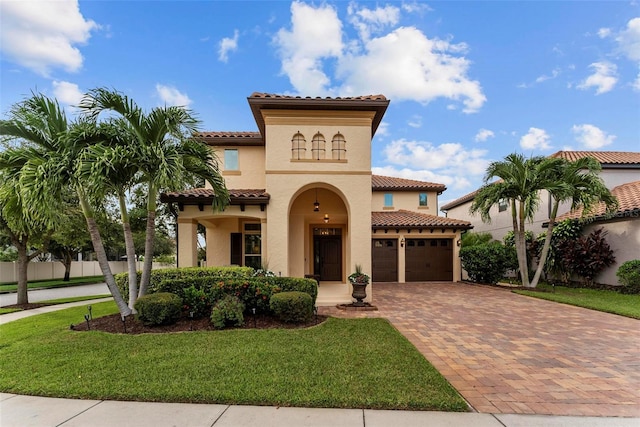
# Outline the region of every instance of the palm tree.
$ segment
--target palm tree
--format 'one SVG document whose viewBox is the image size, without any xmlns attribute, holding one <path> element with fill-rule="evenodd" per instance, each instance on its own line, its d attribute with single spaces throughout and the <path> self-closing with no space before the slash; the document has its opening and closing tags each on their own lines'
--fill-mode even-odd
<svg viewBox="0 0 640 427">
<path fill-rule="evenodd" d="M 551 159 L 540 156 L 533 157 L 526 159 L 522 154 L 512 153 L 505 157 L 505 161 L 491 162 L 484 177 L 485 184 L 476 195 L 470 209 L 471 213 L 479 213 L 483 222 L 491 222 L 490 209 L 502 201 L 507 201 L 511 208 L 512 222 L 518 263 L 523 286 L 529 287 L 528 267 L 526 250 L 525 221 L 532 220 L 540 204 L 539 192 L 547 187 L 549 177 L 553 175 L 551 171 L 557 167 L 558 159 Z M 500 179 L 495 182 L 488 182 L 496 177 Z"/>
<path fill-rule="evenodd" d="M 139 168 L 141 180 L 147 187 L 147 221 L 145 245 L 144 263 L 138 295 L 144 295 L 148 287 L 152 264 L 158 192 L 165 190 L 177 190 L 193 183 L 196 178 L 208 181 L 215 193 L 212 205 L 213 210 L 222 210 L 228 204 L 229 196 L 222 177 L 218 170 L 217 160 L 212 151 L 202 143 L 192 138 L 197 129 L 198 122 L 191 112 L 183 107 L 168 106 L 155 108 L 147 114 L 130 99 L 121 93 L 103 88 L 92 89 L 83 99 L 79 107 L 90 117 L 96 119 L 102 112 L 109 111 L 117 113 L 124 119 L 121 123 L 131 139 L 131 148 L 132 161 Z"/>
<path fill-rule="evenodd" d="M 618 202 L 599 176 L 601 165 L 594 157 L 584 157 L 573 162 L 563 159 L 556 159 L 556 167 L 549 171 L 553 173 L 545 179 L 547 184 L 545 189 L 549 192 L 553 200 L 546 236 L 537 268 L 530 285 L 532 287 L 536 287 L 547 259 L 558 210 L 560 203 L 571 202 L 571 211 L 583 207 L 582 216 L 587 216 L 592 209 L 600 202 L 605 203 L 607 212 L 612 212 L 618 207 Z"/>
<path fill-rule="evenodd" d="M 64 110 L 60 108 L 58 102 L 40 94 L 34 94 L 29 98 L 12 106 L 9 120 L 0 120 L 0 135 L 6 139 L 18 141 L 20 145 L 9 147 L 0 154 L 0 169 L 14 171 L 16 179 L 19 183 L 21 201 L 26 217 L 32 222 L 42 222 L 53 227 L 57 216 L 63 211 L 63 195 L 70 186 L 78 195 L 79 203 L 82 209 L 97 257 L 107 285 L 122 315 L 129 315 L 131 311 L 121 296 L 110 268 L 95 217 L 95 212 L 91 204 L 86 190 L 76 174 L 76 160 L 88 145 L 101 139 L 96 130 L 95 123 L 87 120 L 79 120 L 72 123 L 68 122 Z"/>
</svg>

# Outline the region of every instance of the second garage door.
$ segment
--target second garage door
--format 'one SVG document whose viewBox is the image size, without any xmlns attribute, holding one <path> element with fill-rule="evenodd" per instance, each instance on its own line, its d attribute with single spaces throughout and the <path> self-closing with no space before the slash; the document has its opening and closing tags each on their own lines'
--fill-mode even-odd
<svg viewBox="0 0 640 427">
<path fill-rule="evenodd" d="M 450 239 L 407 239 L 405 251 L 405 279 L 408 282 L 425 281 L 453 281 L 453 241 Z"/>
</svg>

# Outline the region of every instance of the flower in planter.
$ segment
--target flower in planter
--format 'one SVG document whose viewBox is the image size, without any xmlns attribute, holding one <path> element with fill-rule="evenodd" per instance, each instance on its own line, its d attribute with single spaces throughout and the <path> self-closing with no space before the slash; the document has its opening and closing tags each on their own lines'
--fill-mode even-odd
<svg viewBox="0 0 640 427">
<path fill-rule="evenodd" d="M 362 272 L 362 267 L 360 264 L 356 264 L 355 267 L 355 272 L 348 276 L 348 280 L 352 283 L 363 284 L 368 284 L 370 279 L 368 275 Z"/>
</svg>

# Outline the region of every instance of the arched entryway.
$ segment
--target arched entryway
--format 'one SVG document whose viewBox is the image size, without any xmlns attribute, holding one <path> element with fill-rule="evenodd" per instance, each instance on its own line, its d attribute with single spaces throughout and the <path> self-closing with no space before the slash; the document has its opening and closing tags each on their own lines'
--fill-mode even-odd
<svg viewBox="0 0 640 427">
<path fill-rule="evenodd" d="M 313 183 L 302 188 L 292 200 L 289 212 L 289 264 L 293 275 L 312 275 L 322 282 L 334 282 L 345 283 L 349 256 L 348 249 L 349 219 L 347 207 L 339 190 L 325 183 Z"/>
</svg>

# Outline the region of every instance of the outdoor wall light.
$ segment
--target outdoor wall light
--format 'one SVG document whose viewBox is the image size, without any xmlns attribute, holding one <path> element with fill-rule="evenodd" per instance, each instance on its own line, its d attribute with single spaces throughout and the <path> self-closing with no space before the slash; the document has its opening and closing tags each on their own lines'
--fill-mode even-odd
<svg viewBox="0 0 640 427">
<path fill-rule="evenodd" d="M 324 223 L 328 223 L 329 222 L 329 218 L 328 214 L 325 214 L 324 217 Z"/>
<path fill-rule="evenodd" d="M 317 188 L 315 189 L 316 195 L 314 205 L 314 212 L 319 212 L 320 208 L 320 205 L 318 201 L 318 197 L 317 195 L 318 191 Z"/>
<path fill-rule="evenodd" d="M 403 247 L 404 247 L 405 241 L 405 240 L 403 237 L 400 242 L 400 246 Z"/>
</svg>

